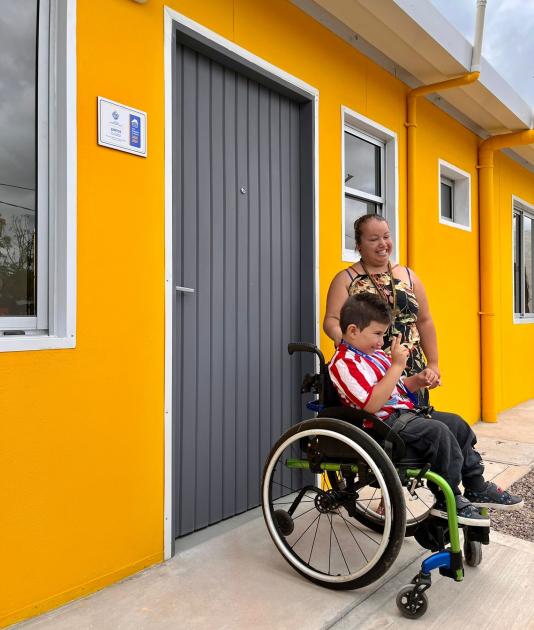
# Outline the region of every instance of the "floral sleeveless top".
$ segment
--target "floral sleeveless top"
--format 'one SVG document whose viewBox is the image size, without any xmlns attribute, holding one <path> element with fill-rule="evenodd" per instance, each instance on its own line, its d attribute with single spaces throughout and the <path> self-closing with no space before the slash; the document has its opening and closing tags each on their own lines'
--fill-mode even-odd
<svg viewBox="0 0 534 630">
<path fill-rule="evenodd" d="M 413 288 L 409 269 L 406 268 L 410 279 L 410 283 L 394 278 L 397 300 L 397 317 L 386 333 L 382 350 L 389 355 L 392 340 L 398 333 L 402 334 L 403 343 L 406 343 L 411 350 L 404 374 L 408 376 L 419 372 L 425 368 L 426 362 L 420 343 L 420 337 L 416 325 L 419 307 Z M 367 274 L 360 274 L 350 267 L 346 270 L 351 279 L 348 291 L 349 296 L 363 292 L 377 293 L 375 287 Z M 391 290 L 390 276 L 388 272 L 373 274 L 375 282 L 380 285 L 389 302 L 390 307 L 393 308 L 393 296 Z"/>
</svg>

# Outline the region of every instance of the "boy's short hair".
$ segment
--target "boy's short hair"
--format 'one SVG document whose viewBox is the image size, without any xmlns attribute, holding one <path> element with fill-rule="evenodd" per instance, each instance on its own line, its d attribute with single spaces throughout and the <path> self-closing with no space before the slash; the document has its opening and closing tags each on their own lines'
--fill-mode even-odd
<svg viewBox="0 0 534 630">
<path fill-rule="evenodd" d="M 368 292 L 362 292 L 348 297 L 341 309 L 340 316 L 340 325 L 342 333 L 345 333 L 350 324 L 355 324 L 360 331 L 367 328 L 373 321 L 384 324 L 391 324 L 392 317 L 390 308 L 386 302 L 379 296 Z"/>
</svg>

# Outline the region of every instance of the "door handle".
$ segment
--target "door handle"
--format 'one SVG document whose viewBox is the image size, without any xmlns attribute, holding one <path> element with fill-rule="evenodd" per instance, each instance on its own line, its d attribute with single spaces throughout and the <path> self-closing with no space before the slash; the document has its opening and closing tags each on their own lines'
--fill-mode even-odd
<svg viewBox="0 0 534 630">
<path fill-rule="evenodd" d="M 195 289 L 193 288 L 185 287 L 176 285 L 176 291 L 187 293 L 195 293 Z"/>
</svg>

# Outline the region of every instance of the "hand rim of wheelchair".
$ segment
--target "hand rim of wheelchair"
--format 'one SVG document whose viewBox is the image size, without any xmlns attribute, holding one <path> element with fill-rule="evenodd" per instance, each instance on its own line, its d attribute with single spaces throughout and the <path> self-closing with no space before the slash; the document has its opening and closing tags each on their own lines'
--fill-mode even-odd
<svg viewBox="0 0 534 630">
<path fill-rule="evenodd" d="M 265 466 L 262 483 L 263 512 L 267 527 L 274 543 L 286 560 L 297 571 L 313 581 L 327 587 L 341 589 L 350 589 L 362 587 L 375 581 L 387 571 L 399 553 L 404 538 L 406 509 L 404 503 L 404 497 L 398 474 L 386 453 L 373 439 L 360 429 L 341 420 L 321 417 L 316 419 L 304 421 L 292 427 L 282 435 L 273 448 Z M 383 537 L 371 560 L 360 569 L 346 575 L 332 575 L 314 568 L 304 562 L 288 544 L 274 521 L 273 515 L 276 510 L 271 494 L 273 481 L 272 476 L 283 452 L 293 444 L 308 436 L 322 436 L 342 442 L 358 455 L 369 467 L 380 486 L 384 496 L 385 508 L 384 524 L 380 532 Z M 357 442 L 365 443 L 365 448 Z M 331 520 L 330 527 L 334 529 Z"/>
</svg>

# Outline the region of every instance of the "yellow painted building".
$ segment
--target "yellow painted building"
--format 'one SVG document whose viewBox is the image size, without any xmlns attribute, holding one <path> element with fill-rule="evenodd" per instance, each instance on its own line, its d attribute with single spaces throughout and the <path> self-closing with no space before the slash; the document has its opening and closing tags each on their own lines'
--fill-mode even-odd
<svg viewBox="0 0 534 630">
<path fill-rule="evenodd" d="M 302 116 L 299 142 L 308 145 L 308 215 L 301 227 L 303 238 L 315 242 L 312 265 L 301 267 L 314 284 L 308 323 L 326 356 L 333 347 L 320 328 L 329 282 L 336 272 L 350 264 L 342 222 L 351 218 L 343 166 L 345 142 L 367 143 L 381 160 L 381 194 L 361 198 L 380 207 L 393 224 L 399 263 L 410 262 L 425 284 L 438 333 L 443 386 L 432 396 L 435 406 L 455 410 L 474 424 L 482 414 L 480 294 L 485 272 L 481 267 L 478 148 L 482 138 L 467 121 L 477 104 L 461 114 L 461 100 L 451 110 L 437 100 L 418 99 L 416 193 L 413 242 L 407 243 L 407 160 L 406 97 L 412 86 L 375 53 L 367 55 L 360 41 L 324 25 L 317 15 L 285 0 L 147 0 L 51 0 L 40 5 L 47 8 L 48 60 L 45 123 L 49 134 L 38 133 L 37 172 L 46 153 L 48 175 L 37 175 L 47 212 L 37 225 L 37 241 L 49 245 L 36 272 L 47 275 L 48 283 L 33 290 L 47 300 L 45 323 L 32 311 L 20 326 L 7 305 L 0 317 L 0 393 L 2 436 L 0 441 L 2 584 L 0 591 L 0 625 L 6 626 L 87 594 L 171 555 L 180 498 L 174 485 L 186 454 L 183 444 L 176 446 L 173 419 L 179 404 L 173 377 L 188 364 L 176 362 L 177 346 L 188 361 L 184 338 L 218 340 L 212 323 L 199 319 L 193 332 L 176 327 L 176 261 L 186 257 L 174 237 L 173 210 L 181 194 L 175 169 L 179 102 L 187 111 L 187 91 L 180 95 L 173 36 L 186 48 L 196 40 L 197 69 L 213 43 L 214 62 L 248 78 L 248 100 L 269 90 L 269 112 L 278 106 L 278 88 Z M 534 381 L 510 368 L 534 349 L 534 321 L 524 304 L 514 309 L 514 275 L 513 204 L 524 223 L 534 215 L 534 174 L 528 163 L 496 150 L 493 189 L 496 258 L 492 272 L 496 287 L 494 320 L 499 332 L 494 350 L 497 412 L 534 396 Z M 147 157 L 98 144 L 97 97 L 147 113 Z M 202 244 L 203 223 L 196 252 L 199 269 L 210 256 L 209 275 L 218 272 L 216 240 L 227 223 L 217 223 L 217 195 L 210 195 L 212 240 Z M 459 226 L 445 219 L 439 184 L 453 181 L 463 208 Z M 185 533 L 258 504 L 252 486 L 243 504 L 214 509 Z M 257 278 L 276 252 L 262 253 L 264 229 L 243 266 L 248 269 L 258 260 Z M 236 315 L 239 329 L 227 338 L 219 354 L 238 354 L 243 333 L 241 309 Z M 256 275 L 248 279 L 248 310 L 262 313 L 262 294 L 256 294 Z M 197 170 L 196 204 L 217 176 L 214 166 L 209 186 Z M 344 23 L 340 4 L 324 2 L 322 10 L 330 9 Z M 251 195 L 253 185 L 246 180 L 235 195 Z M 225 253 L 245 247 L 236 222 L 237 241 Z M 281 126 L 269 146 L 282 146 L 284 137 Z M 184 181 L 190 158 L 183 150 L 180 157 Z M 476 99 L 478 86 L 456 89 Z M 469 71 L 456 61 L 449 76 Z M 285 230 L 271 222 L 267 232 L 271 235 Z M 194 387 L 201 387 L 204 376 L 199 366 Z M 7 200 L 0 213 L 23 203 Z M 502 124 L 501 132 L 529 128 Z M 239 152 L 224 161 L 239 166 Z M 517 275 L 516 291 L 529 282 Z M 273 274 L 270 285 L 274 296 L 278 282 Z M 276 376 L 270 375 L 270 390 L 277 388 Z M 47 238 L 39 231 L 50 220 Z M 205 126 L 198 122 L 195 132 L 201 136 Z M 269 156 L 271 185 L 275 166 Z M 428 83 L 449 78 L 438 74 Z M 207 98 L 216 98 L 212 83 Z"/>
</svg>

